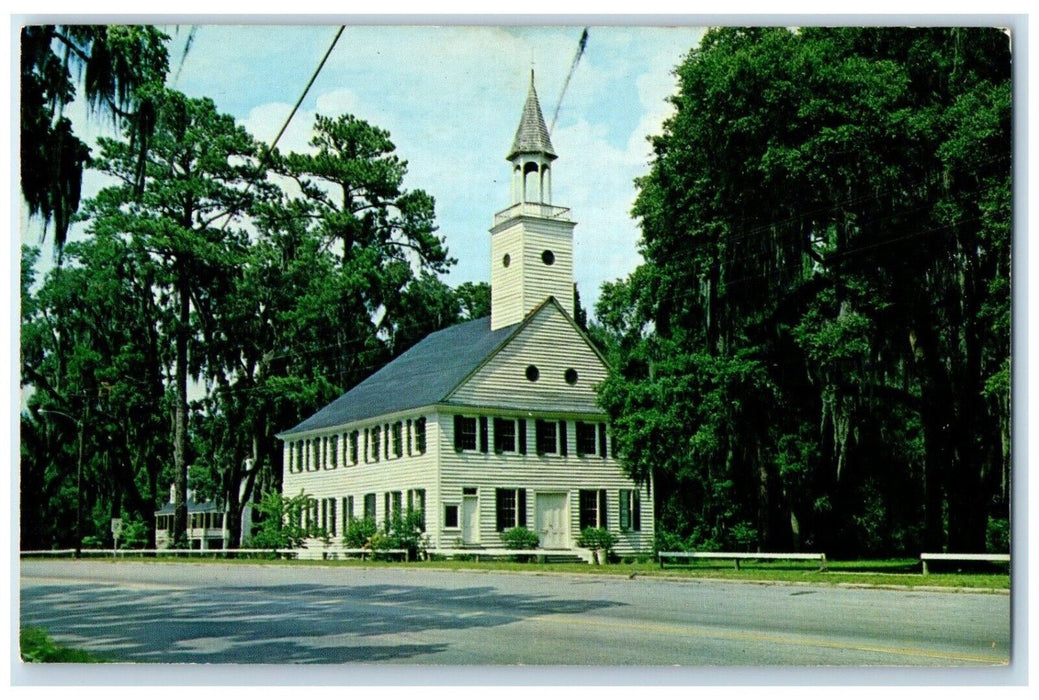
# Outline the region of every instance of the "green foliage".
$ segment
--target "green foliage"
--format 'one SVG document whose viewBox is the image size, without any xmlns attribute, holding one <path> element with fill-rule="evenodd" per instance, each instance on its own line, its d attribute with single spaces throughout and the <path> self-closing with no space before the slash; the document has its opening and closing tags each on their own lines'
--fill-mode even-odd
<svg viewBox="0 0 1039 700">
<path fill-rule="evenodd" d="M 287 497 L 277 491 L 266 492 L 254 508 L 260 515 L 259 522 L 249 542 L 250 548 L 275 550 L 299 548 L 304 540 L 320 534 L 316 529 L 308 529 L 304 524 L 304 513 L 312 501 L 311 497 L 302 492 L 295 496 Z"/>
<path fill-rule="evenodd" d="M 369 539 L 365 545 L 374 552 L 384 551 L 397 548 L 396 538 L 391 534 L 378 529 Z"/>
<path fill-rule="evenodd" d="M 514 549 L 521 550 L 536 549 L 539 544 L 539 537 L 537 533 L 530 530 L 525 527 L 521 526 L 507 529 L 501 533 L 501 539 L 507 549 Z"/>
<path fill-rule="evenodd" d="M 147 548 L 149 537 L 149 527 L 139 515 L 124 512 L 121 519 L 122 523 L 118 546 L 122 549 L 140 549 Z"/>
<path fill-rule="evenodd" d="M 183 491 L 190 463 L 195 491 L 228 504 L 230 536 L 237 542 L 243 509 L 260 494 L 281 489 L 282 451 L 274 432 L 296 423 L 379 368 L 426 333 L 489 312 L 489 286 L 468 284 L 452 290 L 436 277 L 454 264 L 435 231 L 433 198 L 402 187 L 407 165 L 395 153 L 387 132 L 348 115 L 315 121 L 316 155 L 276 154 L 261 164 L 259 144 L 207 99 L 192 99 L 152 84 L 135 99 L 149 106 L 154 123 L 144 152 L 135 138 L 141 133 L 129 124 L 123 139 L 102 139 L 94 166 L 110 184 L 81 208 L 89 236 L 65 246 L 63 262 L 40 282 L 34 278 L 40 251 L 26 247 L 22 263 L 22 381 L 29 399 L 22 427 L 22 535 L 25 548 L 71 546 L 79 440 L 83 444 L 84 534 L 103 534 L 109 513 L 125 510 L 148 522 L 173 481 Z M 178 513 L 175 537 L 182 542 L 186 520 Z M 188 385 L 198 386 L 203 395 L 188 402 Z M 153 29 L 131 30 L 127 36 L 152 37 Z M 302 188 L 274 185 L 295 180 Z M 145 59 L 133 69 L 150 70 Z M 289 178 L 267 178 L 271 170 Z"/>
<path fill-rule="evenodd" d="M 599 528 L 587 527 L 581 531 L 578 541 L 578 546 L 590 549 L 608 552 L 617 544 L 617 537 L 606 528 Z"/>
<path fill-rule="evenodd" d="M 89 159 L 89 148 L 73 133 L 70 120 L 63 116 L 64 108 L 76 98 L 78 82 L 83 97 L 93 111 L 114 119 L 127 119 L 137 137 L 138 157 L 143 158 L 151 133 L 153 104 L 140 92 L 148 86 L 162 83 L 168 69 L 167 36 L 153 26 L 90 25 L 28 25 L 21 29 L 20 100 L 21 192 L 32 216 L 40 215 L 46 224 L 55 223 L 55 245 L 60 250 L 65 243 L 68 227 L 79 206 L 83 169 Z"/>
<path fill-rule="evenodd" d="M 374 518 L 368 517 L 351 519 L 347 525 L 343 537 L 343 543 L 346 547 L 355 549 L 370 546 L 370 539 L 378 532 L 378 528 Z"/>
<path fill-rule="evenodd" d="M 996 518 L 990 517 L 988 521 L 986 532 L 986 552 L 993 553 L 1010 553 L 1011 528 L 1009 519 L 1003 518 Z"/>
<path fill-rule="evenodd" d="M 88 652 L 59 645 L 42 629 L 34 627 L 22 627 L 19 632 L 19 639 L 20 655 L 23 662 L 30 663 L 100 663 L 104 660 Z"/>
<path fill-rule="evenodd" d="M 421 551 L 425 549 L 427 545 L 424 529 L 425 518 L 422 511 L 412 509 L 402 512 L 394 513 L 390 519 L 387 535 L 389 546 L 384 548 L 408 550 L 410 560 L 415 560 Z"/>
<path fill-rule="evenodd" d="M 653 143 L 654 158 L 632 210 L 641 227 L 643 264 L 626 280 L 604 285 L 590 334 L 611 358 L 612 370 L 598 390 L 629 473 L 638 481 L 654 480 L 659 546 L 679 548 L 822 549 L 829 554 L 902 553 L 925 544 L 976 551 L 984 545 L 986 510 L 1004 514 L 1009 497 L 1010 56 L 1007 36 L 995 29 L 813 28 L 714 28 L 679 67 L 675 111 Z"/>
</svg>

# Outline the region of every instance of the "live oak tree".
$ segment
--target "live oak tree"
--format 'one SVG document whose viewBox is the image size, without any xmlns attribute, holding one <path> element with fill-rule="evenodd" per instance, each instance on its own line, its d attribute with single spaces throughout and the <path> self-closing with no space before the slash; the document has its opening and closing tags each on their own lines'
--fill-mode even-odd
<svg viewBox="0 0 1039 700">
<path fill-rule="evenodd" d="M 171 457 L 168 422 L 163 409 L 167 404 L 158 330 L 166 321 L 146 279 L 124 240 L 105 237 L 71 243 L 66 247 L 64 264 L 50 270 L 37 287 L 33 268 L 39 251 L 26 247 L 23 256 L 21 347 L 22 385 L 28 388 L 21 428 L 21 531 L 23 548 L 32 549 L 77 545 L 74 535 L 106 540 L 111 518 L 126 515 L 150 523 L 158 497 L 165 489 L 163 478 Z M 82 518 L 74 514 L 82 506 Z M 81 529 L 72 525 L 81 519 Z"/>
<path fill-rule="evenodd" d="M 655 156 L 635 205 L 645 263 L 630 279 L 604 288 L 596 331 L 615 358 L 615 371 L 601 391 L 633 477 L 655 480 L 663 528 L 698 546 L 824 547 L 828 552 L 908 552 L 919 546 L 983 550 L 987 520 L 1007 516 L 1009 453 L 1010 69 L 1008 36 L 996 29 L 732 29 L 711 30 L 680 67 L 674 115 L 654 142 Z"/>
<path fill-rule="evenodd" d="M 141 89 L 162 84 L 168 69 L 167 36 L 152 26 L 90 25 L 29 25 L 21 28 L 20 57 L 20 189 L 31 215 L 40 216 L 46 224 L 54 222 L 56 247 L 60 250 L 64 244 L 69 226 L 79 207 L 83 170 L 89 160 L 89 148 L 74 132 L 64 110 L 77 96 L 77 84 L 81 95 L 95 114 L 130 125 L 138 155 L 136 185 L 141 186 L 143 158 L 154 122 L 154 106 Z"/>
</svg>

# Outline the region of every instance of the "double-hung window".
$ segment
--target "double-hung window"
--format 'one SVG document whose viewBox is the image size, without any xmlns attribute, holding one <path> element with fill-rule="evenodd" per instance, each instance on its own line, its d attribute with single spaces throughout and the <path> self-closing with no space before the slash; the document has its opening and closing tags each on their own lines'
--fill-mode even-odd
<svg viewBox="0 0 1039 700">
<path fill-rule="evenodd" d="M 425 454 L 426 450 L 426 417 L 421 417 L 416 420 L 414 424 L 415 442 L 415 448 L 419 455 Z"/>
<path fill-rule="evenodd" d="M 577 421 L 575 425 L 576 442 L 577 452 L 578 456 L 593 456 L 597 454 L 598 442 L 597 435 L 596 424 Z"/>
<path fill-rule="evenodd" d="M 321 500 L 321 528 L 329 535 L 334 536 L 337 534 L 336 525 L 336 507 L 337 503 L 335 498 L 327 498 Z"/>
<path fill-rule="evenodd" d="M 526 526 L 527 515 L 526 510 L 526 489 L 496 489 L 496 529 L 500 532 L 515 527 Z"/>
<path fill-rule="evenodd" d="M 394 520 L 399 520 L 402 514 L 402 492 L 398 491 L 384 493 L 385 526 L 388 531 Z"/>
<path fill-rule="evenodd" d="M 588 528 L 608 528 L 607 517 L 607 493 L 605 489 L 597 490 L 579 490 L 579 526 L 581 530 Z"/>
<path fill-rule="evenodd" d="M 517 421 L 513 419 L 499 418 L 495 418 L 493 423 L 494 433 L 494 448 L 496 453 L 514 453 L 518 451 L 517 430 Z"/>
<path fill-rule="evenodd" d="M 403 423 L 399 421 L 392 425 L 392 443 L 393 455 L 395 458 L 399 458 L 403 456 Z"/>
<path fill-rule="evenodd" d="M 598 456 L 606 459 L 607 444 L 606 427 L 605 423 L 588 423 L 577 421 L 575 426 L 577 449 L 578 456 Z"/>
<path fill-rule="evenodd" d="M 349 435 L 349 458 L 350 464 L 354 465 L 358 464 L 358 453 L 359 431 L 354 429 Z"/>
<path fill-rule="evenodd" d="M 454 443 L 455 449 L 460 451 L 465 450 L 476 451 L 478 444 L 478 419 L 475 417 L 456 415 L 454 418 Z"/>
<path fill-rule="evenodd" d="M 558 453 L 558 435 L 557 422 L 542 420 L 536 420 L 536 445 L 538 454 L 554 454 Z"/>
<path fill-rule="evenodd" d="M 342 532 L 346 532 L 350 522 L 354 519 L 354 497 L 351 495 L 342 498 Z"/>
<path fill-rule="evenodd" d="M 328 463 L 326 464 L 326 468 L 335 469 L 338 467 L 339 447 L 339 442 L 340 438 L 338 434 L 331 436 L 329 439 L 328 454 Z"/>
<path fill-rule="evenodd" d="M 425 532 L 426 525 L 425 516 L 425 489 L 410 489 L 407 493 L 407 512 L 410 514 L 417 514 L 417 525 L 420 531 Z"/>
<path fill-rule="evenodd" d="M 370 431 L 370 452 L 373 461 L 378 462 L 380 459 L 380 446 L 381 426 L 373 426 Z"/>
</svg>

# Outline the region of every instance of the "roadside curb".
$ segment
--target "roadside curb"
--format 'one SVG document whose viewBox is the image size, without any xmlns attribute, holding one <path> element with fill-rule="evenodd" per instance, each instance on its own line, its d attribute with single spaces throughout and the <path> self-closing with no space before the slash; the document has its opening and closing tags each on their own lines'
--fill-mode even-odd
<svg viewBox="0 0 1039 700">
<path fill-rule="evenodd" d="M 470 574 L 498 574 L 528 576 L 549 576 L 583 578 L 596 578 L 621 581 L 625 580 L 660 581 L 695 584 L 704 583 L 717 584 L 721 583 L 762 586 L 837 588 L 915 592 L 1002 595 L 1010 595 L 1010 589 L 1005 589 L 982 587 L 974 588 L 958 586 L 917 586 L 898 584 L 836 582 L 832 583 L 814 581 L 808 582 L 754 579 L 739 579 L 673 576 L 656 574 L 651 575 L 599 572 L 534 571 L 425 567 L 422 571 L 434 571 L 444 573 L 452 572 Z M 364 570 L 377 570 L 381 567 L 360 566 Z"/>
<path fill-rule="evenodd" d="M 550 576 L 622 582 L 626 580 L 655 581 L 690 584 L 734 584 L 756 586 L 779 586 L 809 588 L 834 588 L 931 593 L 979 594 L 988 595 L 1011 595 L 1011 589 L 980 587 L 913 585 L 884 583 L 770 580 L 766 579 L 743 579 L 679 576 L 655 573 L 651 574 L 597 571 L 593 570 L 586 572 L 539 570 L 508 570 L 500 569 L 435 567 L 430 566 L 419 569 L 404 569 L 412 571 L 433 571 L 443 573 L 478 574 L 496 574 L 526 576 Z M 137 562 L 146 564 L 210 566 L 222 562 L 179 560 L 162 561 L 97 559 L 90 561 L 116 564 Z M 364 571 L 382 571 L 385 567 L 363 565 L 339 566 L 331 562 L 309 561 L 299 569 L 318 568 L 328 570 L 347 568 Z M 270 564 L 259 561 L 240 560 L 233 565 L 264 567 Z M 290 562 L 279 562 L 275 566 L 294 568 Z"/>
</svg>

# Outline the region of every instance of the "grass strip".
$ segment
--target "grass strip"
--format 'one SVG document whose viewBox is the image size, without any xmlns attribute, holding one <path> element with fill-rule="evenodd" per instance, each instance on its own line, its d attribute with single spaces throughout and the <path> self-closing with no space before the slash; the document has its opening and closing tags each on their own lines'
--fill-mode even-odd
<svg viewBox="0 0 1039 700">
<path fill-rule="evenodd" d="M 350 559 L 336 560 L 304 560 L 264 559 L 251 557 L 239 559 L 191 559 L 192 564 L 206 565 L 218 563 L 303 567 L 310 566 L 399 568 L 526 573 L 561 573 L 629 577 L 658 577 L 725 580 L 764 583 L 799 583 L 809 585 L 842 585 L 926 587 L 1007 591 L 1010 587 L 1010 577 L 1006 565 L 952 566 L 947 570 L 922 575 L 919 559 L 904 559 L 828 561 L 826 570 L 820 571 L 817 564 L 809 562 L 792 562 L 743 560 L 738 571 L 730 562 L 710 560 L 694 561 L 661 569 L 658 563 L 648 559 L 596 566 L 580 563 L 541 563 L 485 559 L 480 561 L 447 559 L 411 562 Z M 183 557 L 158 557 L 112 560 L 113 564 L 134 561 L 158 563 L 187 563 Z"/>
<path fill-rule="evenodd" d="M 20 652 L 22 661 L 28 663 L 102 663 L 106 660 L 85 651 L 60 645 L 50 638 L 46 631 L 37 627 L 22 627 L 20 631 Z"/>
</svg>

